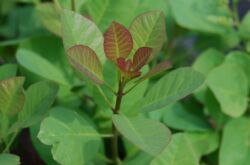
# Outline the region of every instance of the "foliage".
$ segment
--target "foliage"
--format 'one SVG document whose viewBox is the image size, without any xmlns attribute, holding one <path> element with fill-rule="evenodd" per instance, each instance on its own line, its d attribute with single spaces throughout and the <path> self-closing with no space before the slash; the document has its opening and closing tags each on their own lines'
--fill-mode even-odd
<svg viewBox="0 0 250 165">
<path fill-rule="evenodd" d="M 44 163 L 50 165 L 102 165 L 106 164 L 145 165 L 249 165 L 249 132 L 250 46 L 249 28 L 250 24 L 250 15 L 248 10 L 242 17 L 237 9 L 241 1 L 215 0 L 68 0 L 56 0 L 44 2 L 40 0 L 5 0 L 0 2 L 0 144 L 0 165 L 39 164 L 39 162 L 27 162 L 18 151 L 23 139 L 22 135 L 27 129 L 33 146 Z"/>
</svg>

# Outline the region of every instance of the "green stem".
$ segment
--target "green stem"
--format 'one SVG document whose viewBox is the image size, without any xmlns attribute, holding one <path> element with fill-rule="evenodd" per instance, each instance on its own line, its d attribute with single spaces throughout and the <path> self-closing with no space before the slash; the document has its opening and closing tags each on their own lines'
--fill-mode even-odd
<svg viewBox="0 0 250 165">
<path fill-rule="evenodd" d="M 11 146 L 15 139 L 18 134 L 19 130 L 16 130 L 15 132 L 7 144 L 3 152 L 4 153 L 8 153 Z"/>
<path fill-rule="evenodd" d="M 113 133 L 112 142 L 112 152 L 113 164 L 115 165 L 119 164 L 118 145 L 118 132 L 113 122 L 112 124 L 112 135 Z M 117 94 L 116 99 L 115 108 L 113 110 L 113 114 L 118 114 L 118 113 L 120 109 L 122 98 L 124 94 L 123 93 L 124 88 L 126 83 L 122 80 L 120 82 L 119 80 L 119 85 Z"/>
</svg>

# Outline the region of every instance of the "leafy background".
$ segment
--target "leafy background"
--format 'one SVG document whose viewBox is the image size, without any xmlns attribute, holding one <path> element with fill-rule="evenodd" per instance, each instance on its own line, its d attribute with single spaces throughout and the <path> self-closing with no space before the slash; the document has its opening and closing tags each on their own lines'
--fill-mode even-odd
<svg viewBox="0 0 250 165">
<path fill-rule="evenodd" d="M 250 145 L 249 91 L 250 79 L 250 72 L 249 68 L 250 60 L 250 2 L 245 0 L 119 0 L 76 0 L 77 12 L 92 19 L 104 33 L 113 20 L 120 22 L 128 28 L 133 19 L 139 14 L 153 10 L 161 10 L 165 15 L 167 41 L 163 44 L 163 48 L 149 65 L 150 68 L 165 58 L 171 61 L 174 69 L 188 66 L 205 75 L 205 83 L 191 95 L 177 102 L 171 102 L 166 92 L 178 85 L 171 82 L 171 78 L 166 77 L 168 83 L 158 81 L 169 72 L 167 71 L 142 83 L 123 100 L 122 111 L 128 114 L 133 113 L 154 98 L 148 95 L 137 104 L 136 99 L 144 96 L 145 92 L 155 94 L 164 98 L 164 107 L 153 106 L 159 111 L 147 112 L 146 117 L 150 119 L 151 130 L 161 127 L 153 122 L 157 120 L 170 128 L 173 135 L 170 142 L 163 152 L 155 157 L 153 156 L 158 150 L 148 150 L 148 146 L 137 141 L 137 137 L 129 137 L 130 142 L 124 139 L 120 139 L 120 154 L 124 159 L 124 164 L 133 165 L 248 165 L 250 161 L 249 153 Z M 0 164 L 13 165 L 19 164 L 19 158 L 13 154 L 19 155 L 22 164 L 29 165 L 34 164 L 39 165 L 70 164 L 109 164 L 109 151 L 105 151 L 105 144 L 109 143 L 108 138 L 102 141 L 96 131 L 106 135 L 110 130 L 112 114 L 108 110 L 108 106 L 96 89 L 83 77 L 71 68 L 66 57 L 61 37 L 64 31 L 68 35 L 75 24 L 73 19 L 65 17 L 65 22 L 61 22 L 61 16 L 62 8 L 71 9 L 71 3 L 67 0 L 44 1 L 40 0 L 0 0 L 0 80 L 15 76 L 25 76 L 25 81 L 24 85 L 26 97 L 40 102 L 43 95 L 52 97 L 55 93 L 56 88 L 52 82 L 59 84 L 57 96 L 51 108 L 49 108 L 49 101 L 43 101 L 43 105 L 29 105 L 29 99 L 25 103 L 24 110 L 17 116 L 21 119 L 13 126 L 22 129 L 10 149 L 12 154 L 4 154 L 0 154 Z M 104 63 L 104 79 L 115 87 L 116 74 L 111 63 Z M 113 116 L 114 121 L 119 120 L 118 124 L 125 125 L 132 123 L 143 123 L 142 119 L 134 119 L 128 120 L 123 116 Z M 183 81 L 189 78 L 183 68 L 182 68 L 178 78 Z M 102 46 L 95 48 L 101 58 L 105 58 Z M 76 138 L 73 133 L 90 132 L 92 137 L 84 135 Z M 86 42 L 81 37 L 76 35 L 74 42 Z M 66 160 L 63 151 L 72 156 L 72 160 Z M 163 145 L 162 143 L 156 144 L 148 138 L 147 144 Z M 145 132 L 140 132 L 142 137 L 152 136 Z M 129 134 L 125 128 L 121 127 L 121 133 Z M 141 130 L 141 124 L 136 124 L 135 130 Z M 130 144 L 137 143 L 139 148 L 144 148 L 143 151 Z M 152 90 L 154 86 L 157 82 L 158 90 Z M 107 93 L 110 100 L 114 101 L 113 96 Z M 63 129 L 62 124 L 66 124 L 69 129 Z M 41 95 L 37 96 L 37 89 L 41 90 Z M 79 144 L 87 144 L 83 150 Z M 23 80 L 21 78 L 16 84 L 22 84 Z M 80 33 L 85 33 L 84 29 L 78 29 Z M 22 93 L 20 89 L 13 88 L 13 90 Z M 37 111 L 33 111 L 32 106 L 35 106 Z M 137 110 L 131 111 L 132 106 Z M 73 45 L 69 41 L 66 45 Z M 5 120 L 1 116 L 1 122 Z"/>
</svg>

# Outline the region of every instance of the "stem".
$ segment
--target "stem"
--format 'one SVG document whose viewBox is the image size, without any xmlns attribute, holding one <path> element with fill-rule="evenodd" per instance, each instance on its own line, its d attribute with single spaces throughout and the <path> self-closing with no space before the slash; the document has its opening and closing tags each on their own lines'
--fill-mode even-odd
<svg viewBox="0 0 250 165">
<path fill-rule="evenodd" d="M 114 165 L 117 165 L 119 163 L 118 146 L 118 132 L 113 122 L 112 125 L 112 135 L 113 133 L 112 142 L 112 153 L 113 161 Z M 120 109 L 122 98 L 124 94 L 123 93 L 124 88 L 126 83 L 122 80 L 120 80 L 119 83 L 118 91 L 117 93 L 115 107 L 113 110 L 113 114 L 118 114 L 118 113 Z"/>
<path fill-rule="evenodd" d="M 15 139 L 18 134 L 19 130 L 18 130 L 16 131 L 15 131 L 9 142 L 7 144 L 3 152 L 4 153 L 8 153 L 11 146 Z"/>
<path fill-rule="evenodd" d="M 71 0 L 71 7 L 72 11 L 76 11 L 75 0 Z"/>
</svg>

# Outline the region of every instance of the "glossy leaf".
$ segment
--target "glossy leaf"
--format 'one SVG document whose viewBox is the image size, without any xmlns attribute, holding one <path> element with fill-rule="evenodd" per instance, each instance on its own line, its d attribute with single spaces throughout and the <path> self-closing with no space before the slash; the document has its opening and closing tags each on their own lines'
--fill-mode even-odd
<svg viewBox="0 0 250 165">
<path fill-rule="evenodd" d="M 167 145 L 170 141 L 171 133 L 164 125 L 156 121 L 148 119 L 146 119 L 138 117 L 131 117 L 129 118 L 123 115 L 119 114 L 120 115 L 113 115 L 112 119 L 115 125 L 118 130 L 125 138 L 144 151 L 154 156 L 158 155 Z"/>
<path fill-rule="evenodd" d="M 18 112 L 22 110 L 24 105 L 25 97 L 23 89 L 24 79 L 23 77 L 14 77 L 16 78 L 12 78 L 0 81 L 0 112 L 4 115 L 8 116 L 12 116 L 16 114 Z"/>
<path fill-rule="evenodd" d="M 69 85 L 69 83 L 62 72 L 56 67 L 46 59 L 33 52 L 29 50 L 23 49 L 22 48 L 18 50 L 16 56 L 18 63 L 23 67 L 29 71 L 49 80 L 51 80 L 60 83 L 60 84 Z"/>
<path fill-rule="evenodd" d="M 133 38 L 134 44 L 133 52 L 135 52 L 138 48 L 143 47 L 148 47 L 153 48 L 154 51 L 159 51 L 166 40 L 166 35 L 165 18 L 163 13 L 159 11 L 151 11 L 138 16 L 134 20 L 131 25 L 129 29 L 131 33 Z"/>
<path fill-rule="evenodd" d="M 183 68 L 177 69 L 173 71 L 166 75 L 162 78 L 150 88 L 148 92 L 144 98 L 139 100 L 134 106 L 134 111 L 141 112 L 148 112 L 150 111 L 159 109 L 176 101 L 190 94 L 201 85 L 204 81 L 204 76 L 200 73 L 192 69 L 187 67 L 188 68 Z"/>
<path fill-rule="evenodd" d="M 3 165 L 20 165 L 20 158 L 17 156 L 16 155 L 3 153 L 4 154 L 0 154 L 0 164 Z"/>
<path fill-rule="evenodd" d="M 80 165 L 84 164 L 93 158 L 97 153 L 99 149 L 100 140 L 100 136 L 92 126 L 82 117 L 74 111 L 62 108 L 55 108 L 51 113 L 49 117 L 45 118 L 45 120 L 41 123 L 41 127 L 39 132 L 38 137 L 43 143 L 48 145 L 52 145 L 52 154 L 54 159 L 58 162 L 63 165 L 69 165 L 73 164 L 76 165 Z"/>
<path fill-rule="evenodd" d="M 115 62 L 116 64 L 116 60 L 119 58 L 126 58 L 129 54 L 133 47 L 133 42 L 132 37 L 130 33 L 124 26 L 119 23 L 115 22 L 112 22 L 112 23 L 104 35 L 104 50 L 107 57 L 109 59 Z"/>
<path fill-rule="evenodd" d="M 141 69 L 146 63 L 147 65 L 147 63 L 149 59 L 152 54 L 152 49 L 147 47 L 142 47 L 138 49 L 133 57 L 133 64 L 132 66 L 133 70 L 137 71 Z"/>
<path fill-rule="evenodd" d="M 13 64 L 7 64 L 0 66 L 0 80 L 2 80 L 16 76 L 17 69 L 17 65 Z"/>
<path fill-rule="evenodd" d="M 246 111 L 247 107 L 248 97 L 247 98 L 248 92 L 248 81 L 247 77 L 242 69 L 237 65 L 233 63 L 227 62 L 226 62 L 214 69 L 210 72 L 207 78 L 207 84 L 214 94 L 216 98 L 219 102 L 223 112 L 228 115 L 232 116 L 233 117 L 238 117 L 242 115 Z M 234 82 L 237 81 L 237 83 Z"/>
<path fill-rule="evenodd" d="M 148 79 L 168 69 L 172 67 L 171 63 L 169 62 L 171 61 L 166 60 L 164 61 L 163 61 L 155 66 L 148 72 L 140 78 L 134 82 L 138 83 L 144 81 L 146 79 Z"/>
<path fill-rule="evenodd" d="M 76 13 L 69 10 L 64 10 L 62 17 L 63 40 L 63 42 L 66 50 L 76 45 L 84 45 L 89 47 L 96 52 L 97 55 L 102 64 L 104 63 L 106 59 L 105 58 L 103 44 L 104 41 L 103 36 L 101 32 L 98 28 L 93 22 L 79 14 Z"/>
<path fill-rule="evenodd" d="M 96 54 L 92 49 L 87 46 L 81 45 L 76 45 L 67 50 L 68 57 L 71 64 L 75 69 L 81 72 L 98 84 L 102 84 L 103 83 L 103 79 L 102 66 Z"/>
<path fill-rule="evenodd" d="M 250 122 L 249 118 L 238 118 L 240 119 L 235 119 L 231 121 L 226 125 L 224 130 L 223 132 L 223 136 L 221 148 L 219 154 L 219 164 L 222 165 L 248 165 L 250 161 L 249 152 L 250 146 L 249 148 L 250 134 Z"/>
</svg>

